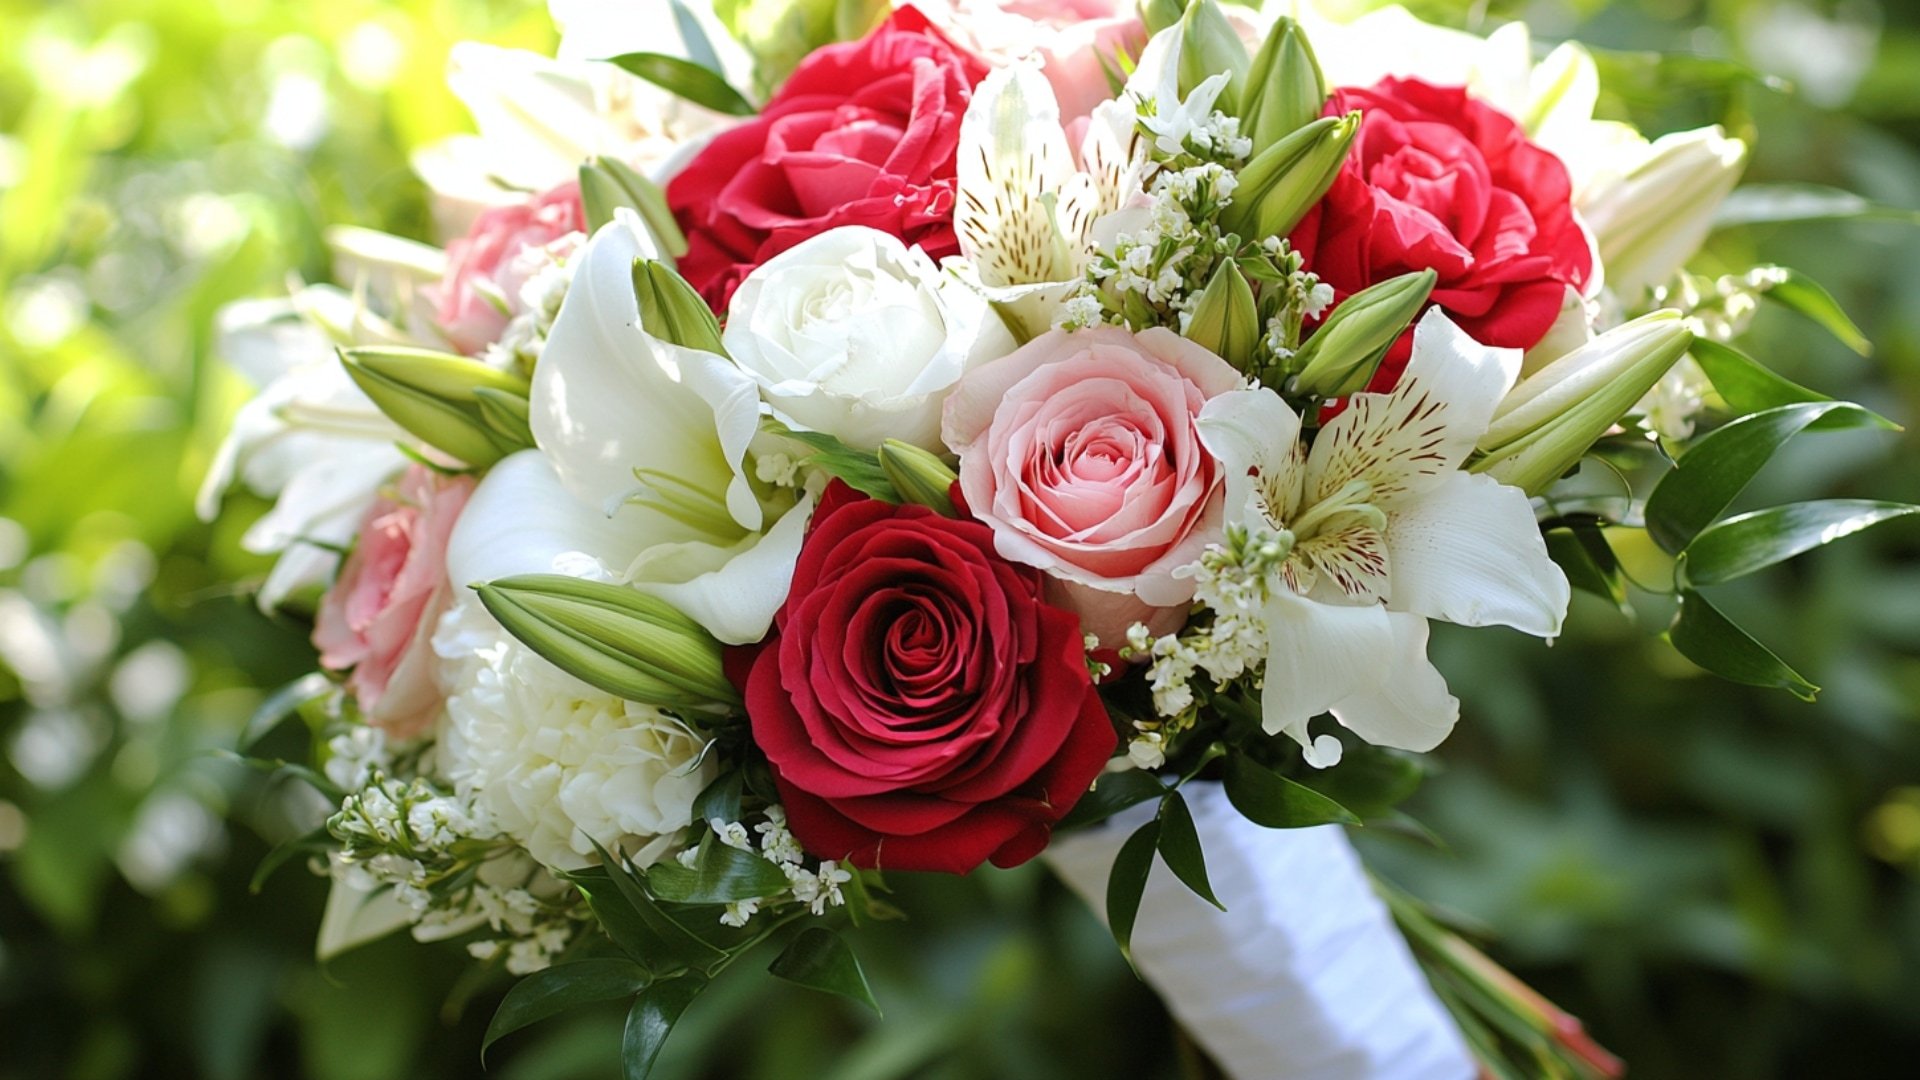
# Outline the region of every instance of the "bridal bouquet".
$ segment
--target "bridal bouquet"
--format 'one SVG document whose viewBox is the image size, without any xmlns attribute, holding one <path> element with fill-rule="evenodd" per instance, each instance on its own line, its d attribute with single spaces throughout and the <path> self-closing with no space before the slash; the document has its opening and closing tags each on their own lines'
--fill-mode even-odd
<svg viewBox="0 0 1920 1080">
<path fill-rule="evenodd" d="M 1600 68 L 1578 44 L 1536 56 L 1519 23 L 1480 39 L 1388 10 L 1343 25 L 1300 3 L 903 0 L 890 11 L 842 2 L 552 2 L 564 35 L 558 59 L 472 45 L 455 52 L 450 78 L 479 130 L 418 158 L 450 241 L 444 249 L 349 228 L 333 232 L 340 280 L 227 312 L 228 353 L 266 387 L 241 413 L 204 492 L 208 515 L 235 484 L 274 500 L 245 542 L 279 558 L 258 591 L 264 607 L 311 615 L 321 671 L 278 696 L 257 726 L 302 719 L 312 760 L 266 762 L 301 773 L 335 808 L 322 827 L 282 848 L 333 877 L 323 954 L 404 926 L 516 974 L 488 1041 L 588 1000 L 630 999 L 626 1075 L 645 1076 L 678 1015 L 729 964 L 772 937 L 774 975 L 872 1003 L 843 925 L 893 917 L 883 874 L 1023 864 L 1068 830 L 1123 816 L 1104 886 L 1105 918 L 1128 950 L 1155 863 L 1217 905 L 1192 794 L 1205 784 L 1257 827 L 1387 823 L 1461 713 L 1426 649 L 1432 620 L 1556 638 L 1576 587 L 1624 604 L 1628 581 L 1672 598 L 1671 646 L 1723 677 L 1810 695 L 1814 687 L 1712 606 L 1705 590 L 1912 508 L 1850 499 L 1723 514 L 1777 447 L 1803 430 L 1889 425 L 1773 374 L 1734 345 L 1761 301 L 1783 302 L 1864 345 L 1820 287 L 1777 266 L 1706 278 L 1685 271 L 1741 174 L 1746 145 L 1715 127 L 1650 138 L 1595 115 Z M 1481 1062 L 1593 1076 L 1610 1060 L 1403 897 L 1390 898 Z"/>
</svg>

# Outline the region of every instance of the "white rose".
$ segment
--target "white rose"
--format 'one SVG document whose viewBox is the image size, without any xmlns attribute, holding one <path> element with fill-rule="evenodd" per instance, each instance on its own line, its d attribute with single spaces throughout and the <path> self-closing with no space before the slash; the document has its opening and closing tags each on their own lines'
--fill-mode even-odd
<svg viewBox="0 0 1920 1080">
<path fill-rule="evenodd" d="M 938 270 L 925 253 L 877 230 L 844 226 L 825 232 L 769 260 L 744 280 L 731 301 L 723 342 L 735 362 L 759 384 L 764 399 L 784 422 L 833 435 L 856 449 L 873 449 L 891 437 L 940 453 L 940 414 L 945 397 L 966 369 L 1012 351 L 1017 343 L 980 296 Z"/>
</svg>

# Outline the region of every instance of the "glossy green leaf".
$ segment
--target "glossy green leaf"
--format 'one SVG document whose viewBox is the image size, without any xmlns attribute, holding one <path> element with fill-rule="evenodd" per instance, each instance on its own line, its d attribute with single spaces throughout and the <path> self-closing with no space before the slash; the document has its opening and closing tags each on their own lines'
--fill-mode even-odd
<svg viewBox="0 0 1920 1080">
<path fill-rule="evenodd" d="M 1162 802 L 1159 817 L 1160 825 L 1158 849 L 1162 858 L 1176 877 L 1196 894 L 1222 911 L 1227 910 L 1213 892 L 1206 869 L 1203 847 L 1187 803 L 1178 791 L 1168 792 Z"/>
<path fill-rule="evenodd" d="M 1881 219 L 1920 224 L 1920 211 L 1882 206 L 1844 189 L 1812 184 L 1742 184 L 1722 202 L 1715 216 L 1714 228 L 1727 228 L 1751 225 L 1853 219 Z"/>
<path fill-rule="evenodd" d="M 1801 386 L 1778 375 L 1741 350 L 1709 339 L 1696 338 L 1689 353 L 1712 383 L 1715 389 L 1733 412 L 1740 414 L 1751 413 L 1790 404 L 1829 401 L 1829 397 Z"/>
<path fill-rule="evenodd" d="M 1383 818 L 1395 813 L 1394 808 L 1416 791 L 1425 775 L 1424 758 L 1410 753 L 1361 743 L 1348 748 L 1336 768 L 1310 771 L 1300 782 L 1371 824 L 1377 818 Z"/>
<path fill-rule="evenodd" d="M 1773 653 L 1728 619 L 1697 592 L 1683 591 L 1680 598 L 1680 608 L 1666 636 L 1678 651 L 1702 668 L 1733 682 L 1762 687 L 1783 689 L 1807 701 L 1812 701 L 1819 689 L 1790 668 Z"/>
<path fill-rule="evenodd" d="M 669 1035 L 690 1004 L 707 987 L 707 981 L 696 976 L 688 975 L 652 984 L 638 996 L 629 1012 L 624 1029 L 622 1055 L 624 1080 L 647 1080 Z"/>
<path fill-rule="evenodd" d="M 1872 344 L 1829 292 L 1817 283 L 1795 271 L 1785 270 L 1786 280 L 1772 286 L 1762 294 L 1764 298 L 1776 302 L 1809 318 L 1827 330 L 1850 349 L 1863 356 L 1872 354 Z"/>
<path fill-rule="evenodd" d="M 649 974 L 635 962 L 619 958 L 596 958 L 555 965 L 527 976 L 512 986 L 492 1017 L 482 1043 L 482 1054 L 501 1037 L 580 1005 L 627 997 L 638 993 L 648 985 Z"/>
<path fill-rule="evenodd" d="M 842 937 L 830 929 L 816 926 L 803 930 L 769 966 L 769 972 L 779 978 L 812 989 L 840 996 L 865 1005 L 879 1015 L 881 1011 L 855 953 Z"/>
<path fill-rule="evenodd" d="M 727 959 L 725 951 L 699 937 L 661 909 L 645 889 L 641 880 L 620 860 L 598 844 L 593 843 L 610 880 L 620 896 L 632 909 L 647 932 L 659 941 L 661 955 L 650 955 L 649 960 L 674 959 L 710 971 Z"/>
<path fill-rule="evenodd" d="M 1123 956 L 1132 964 L 1131 935 L 1152 866 L 1161 826 L 1157 819 L 1143 824 L 1124 842 L 1116 856 L 1108 878 L 1106 893 L 1106 912 L 1110 930 Z"/>
<path fill-rule="evenodd" d="M 1056 827 L 1057 831 L 1087 826 L 1102 821 L 1129 807 L 1165 796 L 1167 789 L 1152 773 L 1140 770 L 1130 770 L 1123 772 L 1102 774 L 1094 780 L 1094 785 Z"/>
<path fill-rule="evenodd" d="M 651 929 L 631 903 L 627 901 L 603 869 L 596 867 L 568 874 L 568 878 L 585 899 L 596 920 L 612 942 L 630 957 L 644 964 L 668 957 L 671 951 L 667 943 Z"/>
<path fill-rule="evenodd" d="M 275 846 L 261 861 L 249 882 L 249 893 L 258 895 L 272 874 L 298 855 L 321 855 L 340 846 L 324 825 L 301 836 L 290 839 Z"/>
<path fill-rule="evenodd" d="M 1774 507 L 1731 518 L 1708 527 L 1690 543 L 1682 556 L 1680 572 L 1689 585 L 1702 586 L 1731 581 L 1894 518 L 1920 513 L 1920 506 L 1869 500 L 1823 500 Z"/>
<path fill-rule="evenodd" d="M 1598 529 L 1578 530 L 1571 528 L 1560 528 L 1547 531 L 1544 536 L 1549 555 L 1565 574 L 1573 587 L 1605 599 L 1616 606 L 1624 607 L 1626 600 L 1625 579 L 1605 537 Z"/>
<path fill-rule="evenodd" d="M 1229 800 L 1241 814 L 1257 824 L 1270 828 L 1294 828 L 1328 824 L 1359 825 L 1361 820 L 1353 812 L 1320 792 L 1288 779 L 1240 754 L 1232 754 L 1226 760 L 1224 787 Z"/>
<path fill-rule="evenodd" d="M 788 879 L 778 866 L 754 853 L 716 842 L 701 844 L 694 867 L 687 867 L 673 861 L 664 861 L 650 868 L 646 875 L 647 890 L 658 900 L 672 903 L 719 904 L 767 896 L 783 891 L 788 885 Z"/>
<path fill-rule="evenodd" d="M 287 720 L 296 715 L 304 705 L 328 695 L 334 691 L 336 684 L 323 673 L 313 672 L 296 679 L 273 692 L 252 714 L 235 745 L 242 754 L 248 753 Z"/>
<path fill-rule="evenodd" d="M 660 53 L 636 52 L 613 57 L 609 61 L 631 74 L 696 104 L 726 115 L 749 116 L 755 112 L 753 105 L 717 73 L 692 61 Z"/>
<path fill-rule="evenodd" d="M 1648 497 L 1645 513 L 1648 532 L 1666 552 L 1677 554 L 1730 504 L 1781 446 L 1800 431 L 1817 426 L 1823 430 L 1891 425 L 1873 413 L 1852 403 L 1828 401 L 1787 405 L 1743 417 L 1703 437 L 1688 450 Z"/>
<path fill-rule="evenodd" d="M 745 781 L 744 770 L 735 767 L 722 774 L 706 786 L 695 799 L 692 816 L 695 824 L 702 824 L 717 819 L 723 822 L 738 822 L 741 817 L 741 804 Z"/>
</svg>

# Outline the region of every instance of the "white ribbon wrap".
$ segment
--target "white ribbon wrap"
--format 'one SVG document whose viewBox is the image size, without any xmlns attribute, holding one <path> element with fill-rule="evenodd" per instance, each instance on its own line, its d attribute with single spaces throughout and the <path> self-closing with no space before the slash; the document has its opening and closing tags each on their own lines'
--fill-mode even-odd
<svg viewBox="0 0 1920 1080">
<path fill-rule="evenodd" d="M 1223 913 L 1191 893 L 1156 858 L 1130 944 L 1137 967 L 1186 1030 L 1237 1080 L 1470 1080 L 1477 1071 L 1456 1027 L 1430 988 L 1384 905 L 1373 891 L 1344 832 L 1338 825 L 1278 831 L 1254 825 L 1234 810 L 1217 784 L 1195 783 L 1183 788 L 1203 844 L 1211 886 L 1227 910 Z M 1098 827 L 1058 837 L 1045 852 L 1049 864 L 1104 920 L 1106 884 L 1114 857 L 1127 836 L 1153 813 L 1149 803 Z"/>
</svg>

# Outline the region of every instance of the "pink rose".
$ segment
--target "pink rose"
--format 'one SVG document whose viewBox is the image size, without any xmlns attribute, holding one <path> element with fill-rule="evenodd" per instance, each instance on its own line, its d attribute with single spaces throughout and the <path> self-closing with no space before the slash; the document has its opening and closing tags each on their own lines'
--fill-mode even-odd
<svg viewBox="0 0 1920 1080">
<path fill-rule="evenodd" d="M 451 596 L 444 562 L 449 536 L 475 485 L 471 477 L 445 477 L 416 463 L 371 508 L 357 542 L 318 612 L 313 638 L 324 668 L 348 672 L 346 684 L 369 722 L 402 739 L 419 733 L 433 720 L 443 701 L 430 637 Z"/>
<path fill-rule="evenodd" d="M 971 512 L 993 528 L 1001 556 L 1046 570 L 1057 582 L 1057 602 L 1081 615 L 1085 629 L 1113 647 L 1136 620 L 1164 633 L 1180 625 L 1193 585 L 1173 573 L 1196 559 L 1222 532 L 1221 468 L 1203 447 L 1194 422 L 1209 398 L 1243 387 L 1240 374 L 1216 355 L 1166 329 L 1154 328 L 1135 335 L 1117 327 L 1045 334 L 1008 356 L 977 368 L 961 380 L 945 406 L 943 437 L 961 457 L 959 488 Z"/>
<path fill-rule="evenodd" d="M 472 356 L 501 338 L 510 320 L 522 312 L 521 287 L 545 262 L 538 252 L 558 239 L 585 229 L 585 218 L 577 181 L 569 181 L 525 202 L 497 207 L 480 214 L 466 236 L 449 244 L 447 272 L 434 296 L 437 323 L 457 350 Z"/>
<path fill-rule="evenodd" d="M 1117 53 L 1138 58 L 1148 37 L 1132 0 L 911 0 L 942 32 L 997 67 L 1025 58 L 1037 59 L 1058 100 L 1064 122 L 1088 116 L 1099 103 L 1114 97 L 1102 60 L 1119 72 Z"/>
</svg>

